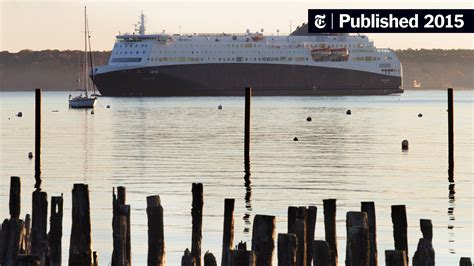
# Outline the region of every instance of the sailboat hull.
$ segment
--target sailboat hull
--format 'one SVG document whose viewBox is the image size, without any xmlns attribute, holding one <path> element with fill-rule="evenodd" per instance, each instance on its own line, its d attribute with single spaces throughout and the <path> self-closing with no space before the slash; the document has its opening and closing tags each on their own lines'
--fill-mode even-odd
<svg viewBox="0 0 474 266">
<path fill-rule="evenodd" d="M 94 108 L 96 104 L 96 98 L 75 98 L 69 100 L 69 107 L 72 108 Z"/>
</svg>

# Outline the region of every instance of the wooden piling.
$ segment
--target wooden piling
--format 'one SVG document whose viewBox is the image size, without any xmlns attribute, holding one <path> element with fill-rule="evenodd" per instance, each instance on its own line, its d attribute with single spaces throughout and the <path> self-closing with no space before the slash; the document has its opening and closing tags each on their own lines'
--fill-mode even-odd
<svg viewBox="0 0 474 266">
<path fill-rule="evenodd" d="M 275 243 L 274 244 L 275 234 L 275 216 L 261 215 L 256 215 L 254 219 L 252 239 L 252 251 L 254 251 L 257 259 L 256 264 L 258 266 L 268 265 L 272 265 L 273 254 Z"/>
<path fill-rule="evenodd" d="M 115 195 L 115 189 L 113 195 L 113 217 L 112 221 L 113 237 L 113 241 L 112 266 L 119 265 L 131 265 L 131 261 L 130 224 L 130 205 L 126 205 L 126 188 L 120 185 L 117 189 L 117 195 Z"/>
<path fill-rule="evenodd" d="M 347 232 L 346 251 L 346 265 L 353 266 L 357 265 L 364 266 L 369 266 L 370 249 L 369 234 L 367 212 L 347 212 L 346 217 L 346 228 Z"/>
<path fill-rule="evenodd" d="M 331 266 L 337 266 L 338 264 L 337 238 L 336 233 L 336 199 L 324 199 L 323 202 L 324 212 L 325 234 L 325 238 L 331 250 Z"/>
<path fill-rule="evenodd" d="M 93 266 L 97 266 L 99 265 L 98 260 L 98 258 L 97 251 L 93 251 Z"/>
<path fill-rule="evenodd" d="M 306 219 L 304 218 L 302 219 L 297 219 L 296 221 L 296 225 L 297 247 L 297 252 L 296 265 L 299 266 L 306 266 L 307 264 L 307 232 Z"/>
<path fill-rule="evenodd" d="M 17 259 L 17 266 L 40 266 L 41 264 L 41 259 L 40 257 L 36 255 L 26 254 L 21 254 L 23 255 L 19 255 Z"/>
<path fill-rule="evenodd" d="M 46 259 L 47 243 L 47 212 L 48 206 L 47 197 L 47 193 L 37 190 L 33 192 L 32 201 L 32 229 L 31 236 L 31 253 L 37 255 L 41 258 L 41 264 L 44 265 Z"/>
<path fill-rule="evenodd" d="M 214 255 L 208 251 L 207 251 L 204 256 L 204 266 L 217 266 L 217 264 L 216 259 Z"/>
<path fill-rule="evenodd" d="M 35 186 L 36 190 L 41 188 L 41 89 L 37 88 L 35 90 Z"/>
<path fill-rule="evenodd" d="M 454 110 L 453 95 L 453 91 L 452 87 L 447 89 L 448 107 L 448 154 L 449 160 L 448 158 L 449 169 L 451 172 L 454 168 Z M 449 180 L 450 182 L 454 182 L 454 180 Z M 452 175 L 449 179 L 453 179 Z"/>
<path fill-rule="evenodd" d="M 298 207 L 297 207 L 292 206 L 288 207 L 288 219 L 287 224 L 288 228 L 287 231 L 290 235 L 290 233 L 296 234 L 296 220 L 298 216 Z"/>
<path fill-rule="evenodd" d="M 288 233 L 290 234 L 278 234 L 278 266 L 296 266 L 296 260 L 297 250 L 298 244 L 296 235 L 292 233 Z"/>
<path fill-rule="evenodd" d="M 251 250 L 247 251 L 246 243 L 241 243 L 237 244 L 237 249 L 233 250 L 231 250 L 230 255 L 230 266 L 256 266 L 257 264 L 257 258 L 255 252 Z"/>
<path fill-rule="evenodd" d="M 20 215 L 21 205 L 21 184 L 20 177 L 15 176 L 11 176 L 10 181 L 10 192 L 9 205 L 9 209 L 10 215 L 12 219 L 19 219 Z"/>
<path fill-rule="evenodd" d="M 473 265 L 471 261 L 471 258 L 469 257 L 461 257 L 459 263 L 460 266 L 471 266 Z"/>
<path fill-rule="evenodd" d="M 24 225 L 25 232 L 24 239 L 24 253 L 26 254 L 30 254 L 31 252 L 31 218 L 30 214 L 26 214 L 25 216 Z"/>
<path fill-rule="evenodd" d="M 408 260 L 408 251 L 407 228 L 407 218 L 406 209 L 405 205 L 391 205 L 391 215 L 393 226 L 393 233 L 395 245 L 396 250 L 405 250 L 405 259 L 408 265 L 409 258 Z"/>
<path fill-rule="evenodd" d="M 195 259 L 189 250 L 190 249 L 186 249 L 184 252 L 184 256 L 183 254 L 181 261 L 181 266 L 196 266 Z"/>
<path fill-rule="evenodd" d="M 50 254 L 50 266 L 60 266 L 62 259 L 62 230 L 63 208 L 63 195 L 51 197 L 50 231 L 49 230 L 48 238 Z"/>
<path fill-rule="evenodd" d="M 307 218 L 306 222 L 307 226 L 307 233 L 306 237 L 307 241 L 307 266 L 311 266 L 313 259 L 312 260 L 314 253 L 313 248 L 314 242 L 316 225 L 317 215 L 317 207 L 315 206 L 309 206 L 307 209 Z"/>
<path fill-rule="evenodd" d="M 329 246 L 327 242 L 323 240 L 316 240 L 314 241 L 313 242 L 314 251 L 313 260 L 313 265 L 316 266 L 328 266 L 332 265 L 331 260 L 331 251 Z"/>
<path fill-rule="evenodd" d="M 225 199 L 224 210 L 224 215 L 223 236 L 222 253 L 221 266 L 229 266 L 230 250 L 232 250 L 234 237 L 234 211 L 235 199 Z"/>
<path fill-rule="evenodd" d="M 406 258 L 406 254 L 405 250 L 385 250 L 385 258 L 386 266 L 408 266 L 408 264 Z"/>
<path fill-rule="evenodd" d="M 420 219 L 420 228 L 424 239 L 425 239 L 431 242 L 433 237 L 433 228 L 432 221 L 428 219 Z"/>
<path fill-rule="evenodd" d="M 201 253 L 202 231 L 202 221 L 203 211 L 202 213 L 203 207 L 203 187 L 202 183 L 192 183 L 192 193 L 193 197 L 192 208 L 192 240 L 191 253 L 194 258 L 196 266 L 201 266 Z"/>
<path fill-rule="evenodd" d="M 1 246 L 1 265 L 10 266 L 15 266 L 17 263 L 17 258 L 19 254 L 21 247 L 21 238 L 23 225 L 23 221 L 15 218 L 11 218 L 10 220 L 5 219 L 4 223 L 2 225 L 2 236 L 0 239 L 2 241 Z"/>
<path fill-rule="evenodd" d="M 251 106 L 251 102 L 252 90 L 250 87 L 246 87 L 245 90 L 245 111 L 244 132 L 244 156 L 245 168 L 245 172 L 250 172 L 250 128 Z"/>
<path fill-rule="evenodd" d="M 378 254 L 377 248 L 376 217 L 375 206 L 374 202 L 361 202 L 361 211 L 367 213 L 368 226 L 369 230 L 370 253 L 369 264 L 371 266 L 376 266 L 378 265 L 377 252 Z"/>
<path fill-rule="evenodd" d="M 417 249 L 414 254 L 412 262 L 412 266 L 416 266 L 435 265 L 435 252 L 433 248 L 431 240 L 420 238 L 417 247 Z"/>
<path fill-rule="evenodd" d="M 87 184 L 74 184 L 72 192 L 72 221 L 70 242 L 69 255 L 69 265 L 74 266 L 88 266 L 92 265 L 91 234 L 90 209 L 89 193 Z"/>
<path fill-rule="evenodd" d="M 148 255 L 147 260 L 149 266 L 161 266 L 166 265 L 165 243 L 164 238 L 163 208 L 161 202 L 159 195 L 152 196 L 147 196 L 147 209 L 146 209 L 148 220 Z"/>
</svg>

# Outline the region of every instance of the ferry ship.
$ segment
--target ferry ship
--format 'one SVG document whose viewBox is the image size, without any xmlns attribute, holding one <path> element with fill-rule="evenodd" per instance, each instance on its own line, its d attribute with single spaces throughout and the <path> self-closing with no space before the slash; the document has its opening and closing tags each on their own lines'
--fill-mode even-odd
<svg viewBox="0 0 474 266">
<path fill-rule="evenodd" d="M 298 28 L 288 36 L 272 35 L 264 35 L 263 30 L 253 33 L 248 30 L 243 34 L 165 34 L 145 34 L 145 17 L 142 13 L 138 26 L 132 34 L 118 34 L 107 65 L 92 68 L 91 78 L 103 96 L 243 96 L 245 87 L 252 87 L 252 94 L 256 96 L 302 96 L 325 95 L 382 95 L 402 93 L 402 66 L 394 52 L 388 49 L 377 49 L 372 41 L 362 35 L 338 34 L 309 34 L 305 25 Z"/>
</svg>

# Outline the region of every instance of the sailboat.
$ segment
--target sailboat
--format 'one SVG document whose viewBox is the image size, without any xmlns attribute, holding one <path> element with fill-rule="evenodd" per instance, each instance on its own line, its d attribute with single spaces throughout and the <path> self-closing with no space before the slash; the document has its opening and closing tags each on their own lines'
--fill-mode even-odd
<svg viewBox="0 0 474 266">
<path fill-rule="evenodd" d="M 85 40 L 84 43 L 85 48 L 84 53 L 84 62 L 82 72 L 83 70 L 83 81 L 84 79 L 83 85 L 84 87 L 79 90 L 84 92 L 84 96 L 82 93 L 80 95 L 73 97 L 70 94 L 69 101 L 69 108 L 94 108 L 95 104 L 96 104 L 97 98 L 89 95 L 89 88 L 90 83 L 88 77 L 88 52 L 91 53 L 90 48 L 90 40 L 88 46 L 88 38 L 90 38 L 87 18 L 86 7 L 84 7 L 85 28 L 84 35 Z M 92 57 L 90 53 L 90 58 L 91 68 L 92 70 Z"/>
</svg>

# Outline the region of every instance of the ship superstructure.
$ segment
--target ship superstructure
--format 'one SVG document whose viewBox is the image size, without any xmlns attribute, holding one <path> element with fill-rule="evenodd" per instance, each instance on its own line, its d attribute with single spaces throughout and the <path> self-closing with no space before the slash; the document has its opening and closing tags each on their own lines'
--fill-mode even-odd
<svg viewBox="0 0 474 266">
<path fill-rule="evenodd" d="M 386 94 L 403 92 L 401 85 L 402 67 L 394 52 L 387 49 L 377 49 L 367 37 L 362 35 L 312 35 L 266 36 L 261 32 L 252 33 L 248 30 L 243 34 L 145 34 L 145 19 L 142 14 L 137 32 L 130 34 L 122 34 L 117 36 L 108 64 L 94 69 L 94 81 L 102 94 L 106 96 L 175 96 L 242 95 L 244 86 L 252 86 L 256 95 L 333 95 Z"/>
</svg>

